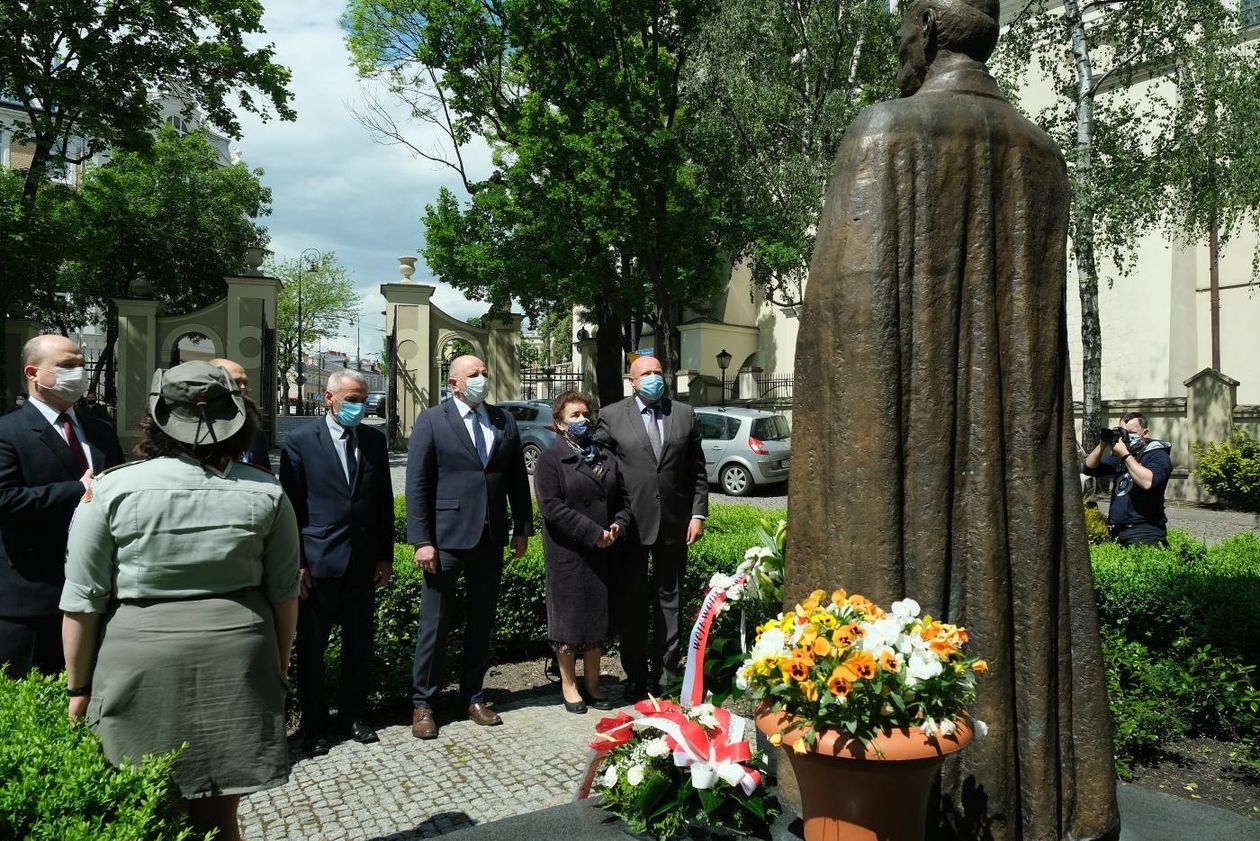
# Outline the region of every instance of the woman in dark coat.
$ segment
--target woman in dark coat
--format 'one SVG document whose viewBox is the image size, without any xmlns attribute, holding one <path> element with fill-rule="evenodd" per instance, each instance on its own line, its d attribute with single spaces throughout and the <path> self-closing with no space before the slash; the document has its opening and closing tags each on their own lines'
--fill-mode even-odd
<svg viewBox="0 0 1260 841">
<path fill-rule="evenodd" d="M 579 392 L 567 391 L 553 400 L 554 427 L 558 433 L 555 444 L 540 456 L 534 472 L 535 489 L 543 519 L 548 634 L 560 668 L 564 706 L 569 712 L 586 713 L 586 702 L 598 709 L 610 709 L 612 705 L 600 690 L 600 657 L 609 633 L 609 576 L 622 554 L 621 538 L 628 532 L 631 513 L 616 459 L 597 447 L 591 436 L 590 399 Z M 577 687 L 576 659 L 582 657 L 585 693 Z"/>
</svg>

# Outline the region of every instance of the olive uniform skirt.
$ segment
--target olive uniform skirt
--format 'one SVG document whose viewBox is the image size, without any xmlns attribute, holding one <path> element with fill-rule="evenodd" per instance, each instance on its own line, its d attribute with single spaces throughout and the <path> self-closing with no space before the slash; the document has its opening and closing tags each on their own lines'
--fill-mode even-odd
<svg viewBox="0 0 1260 841">
<path fill-rule="evenodd" d="M 189 745 L 174 763 L 173 776 L 182 797 L 193 798 L 249 793 L 286 783 L 289 773 L 284 700 L 287 685 L 280 671 L 272 608 L 260 591 L 246 590 L 224 596 L 183 600 L 136 600 L 118 604 L 107 618 L 93 676 L 87 722 L 101 739 L 107 759 L 113 764 Z"/>
</svg>

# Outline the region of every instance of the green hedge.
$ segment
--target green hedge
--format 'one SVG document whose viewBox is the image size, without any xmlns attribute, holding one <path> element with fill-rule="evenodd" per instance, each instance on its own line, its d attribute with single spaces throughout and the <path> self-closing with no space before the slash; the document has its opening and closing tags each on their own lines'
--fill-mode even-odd
<svg viewBox="0 0 1260 841">
<path fill-rule="evenodd" d="M 1211 548 L 1181 532 L 1172 531 L 1169 549 L 1143 548 L 1123 549 L 1109 542 L 1091 547 L 1116 738 L 1118 769 L 1123 775 L 1132 763 L 1150 755 L 1162 741 L 1188 736 L 1213 736 L 1260 745 L 1260 700 L 1254 666 L 1260 659 L 1260 536 L 1245 532 Z M 413 565 L 411 547 L 400 544 L 396 554 L 394 582 L 382 592 L 378 609 L 374 684 L 382 698 L 399 704 L 407 699 L 422 578 Z M 535 535 L 524 558 L 506 561 L 493 652 L 502 661 L 546 655 L 545 578 L 540 539 Z M 693 616 L 713 572 L 731 573 L 749 547 L 758 544 L 758 526 L 785 517 L 784 510 L 762 510 L 747 505 L 716 505 L 712 508 L 703 540 L 690 550 L 684 587 L 683 615 Z M 715 691 L 730 682 L 732 658 L 738 655 L 739 613 L 727 611 L 714 626 L 706 668 Z M 452 634 L 452 676 L 462 649 L 462 634 Z"/>
<path fill-rule="evenodd" d="M 0 797 L 0 838 L 39 841 L 129 841 L 187 839 L 193 836 L 184 819 L 171 808 L 176 794 L 169 774 L 176 752 L 147 758 L 136 768 L 115 769 L 109 765 L 94 734 L 85 726 L 73 726 L 68 719 L 64 677 L 44 677 L 35 673 L 17 682 L 0 675 Z"/>
</svg>

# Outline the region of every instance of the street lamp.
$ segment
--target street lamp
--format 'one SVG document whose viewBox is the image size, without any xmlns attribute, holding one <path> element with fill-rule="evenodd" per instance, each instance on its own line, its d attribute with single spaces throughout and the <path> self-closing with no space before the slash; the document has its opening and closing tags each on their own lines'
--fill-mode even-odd
<svg viewBox="0 0 1260 841">
<path fill-rule="evenodd" d="M 732 359 L 732 355 L 724 349 L 716 355 L 716 359 L 721 372 L 721 405 L 725 407 L 726 397 L 726 372 Z"/>
<path fill-rule="evenodd" d="M 305 384 L 303 346 L 303 292 L 302 287 L 303 273 L 299 272 L 297 278 L 298 287 L 297 292 L 297 355 L 296 378 L 298 393 L 297 411 L 300 416 L 304 414 L 305 404 L 303 390 Z M 317 275 L 323 254 L 317 249 L 312 247 L 304 250 L 300 255 L 299 262 L 307 264 L 306 273 Z"/>
</svg>

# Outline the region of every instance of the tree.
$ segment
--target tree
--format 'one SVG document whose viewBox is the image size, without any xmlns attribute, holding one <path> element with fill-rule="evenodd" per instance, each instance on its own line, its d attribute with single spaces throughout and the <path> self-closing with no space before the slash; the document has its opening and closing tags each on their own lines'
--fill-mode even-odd
<svg viewBox="0 0 1260 841">
<path fill-rule="evenodd" d="M 1100 257 L 1115 267 L 1109 283 L 1130 273 L 1136 240 L 1158 226 L 1189 242 L 1227 237 L 1246 222 L 1260 223 L 1260 137 L 1260 107 L 1253 92 L 1260 88 L 1260 55 L 1244 37 L 1235 3 L 1211 0 L 1063 0 L 1061 9 L 1045 0 L 1029 0 L 999 44 L 998 62 L 1017 81 L 1036 68 L 1054 83 L 1055 101 L 1033 117 L 1062 145 L 1072 171 L 1073 205 L 1069 230 L 1082 310 L 1083 444 L 1092 448 L 1103 420 L 1101 391 L 1102 343 L 1098 303 Z"/>
<path fill-rule="evenodd" d="M 180 314 L 214 303 L 226 294 L 225 277 L 243 272 L 246 248 L 266 245 L 267 231 L 253 220 L 270 213 L 270 190 L 261 184 L 262 171 L 237 164 L 224 167 L 202 131 L 182 136 L 168 127 L 160 133 L 149 154 L 118 151 L 107 165 L 89 168 L 73 207 L 77 234 L 72 253 L 63 253 L 55 286 L 65 291 L 78 314 L 74 326 L 84 323 L 83 311 L 92 313 L 106 325 L 106 340 L 97 376 L 112 357 L 117 336 L 116 299 L 128 297 L 132 282 L 142 276 L 151 284 L 153 298 L 161 302 L 169 314 Z M 112 393 L 112 383 L 106 383 L 105 393 Z"/>
<path fill-rule="evenodd" d="M 6 0 L 0 4 L 0 95 L 18 105 L 26 119 L 9 125 L 15 140 L 32 145 L 34 154 L 23 178 L 17 214 L 0 233 L 0 320 L 35 297 L 50 297 L 55 291 L 46 284 L 55 272 L 30 227 L 51 168 L 84 162 L 108 148 L 145 151 L 151 147 L 158 120 L 157 92 L 180 98 L 189 112 L 199 106 L 209 123 L 238 138 L 240 131 L 234 107 L 266 116 L 273 110 L 283 119 L 293 119 L 286 69 L 274 63 L 272 46 L 248 47 L 245 40 L 262 32 L 262 5 L 256 0 L 85 0 L 81 2 Z M 4 346 L 0 344 L 0 388 L 5 372 Z"/>
<path fill-rule="evenodd" d="M 267 262 L 265 273 L 281 280 L 283 286 L 277 304 L 277 367 L 283 386 L 282 406 L 289 406 L 290 372 L 296 372 L 299 351 L 313 347 L 319 342 L 339 335 L 340 323 L 347 317 L 347 313 L 358 312 L 361 302 L 354 290 L 349 271 L 337 261 L 336 252 L 328 251 L 314 265 L 297 258 L 285 258 Z M 300 334 L 298 319 L 299 300 L 302 312 Z"/>
<path fill-rule="evenodd" d="M 501 307 L 516 297 L 529 315 L 579 302 L 592 308 L 598 324 L 600 391 L 605 401 L 620 396 L 624 321 L 634 318 L 653 325 L 666 374 L 678 368 L 678 320 L 683 306 L 709 298 L 725 281 L 729 258 L 714 192 L 686 146 L 689 115 L 681 100 L 681 81 L 691 56 L 689 41 L 700 21 L 719 6 L 712 0 L 570 0 L 558 3 L 518 0 L 454 3 L 437 0 L 352 0 L 343 21 L 360 75 L 377 80 L 409 106 L 414 118 L 437 127 L 447 140 L 447 149 L 428 149 L 411 142 L 378 101 L 369 101 L 361 117 L 385 140 L 408 144 L 417 155 L 453 169 L 469 196 L 465 205 L 448 189 L 426 210 L 426 259 L 437 274 L 467 294 Z M 494 172 L 482 182 L 470 179 L 463 151 L 478 136 L 494 149 Z"/>
<path fill-rule="evenodd" d="M 733 257 L 749 261 L 754 282 L 763 288 L 768 301 L 785 307 L 800 303 L 814 243 L 814 234 L 838 145 L 849 123 L 864 106 L 896 95 L 895 17 L 880 0 L 730 0 L 702 24 L 696 40 L 698 50 L 683 84 L 685 105 L 695 114 L 689 146 L 714 183 L 725 185 L 724 205 L 738 248 Z"/>
</svg>

